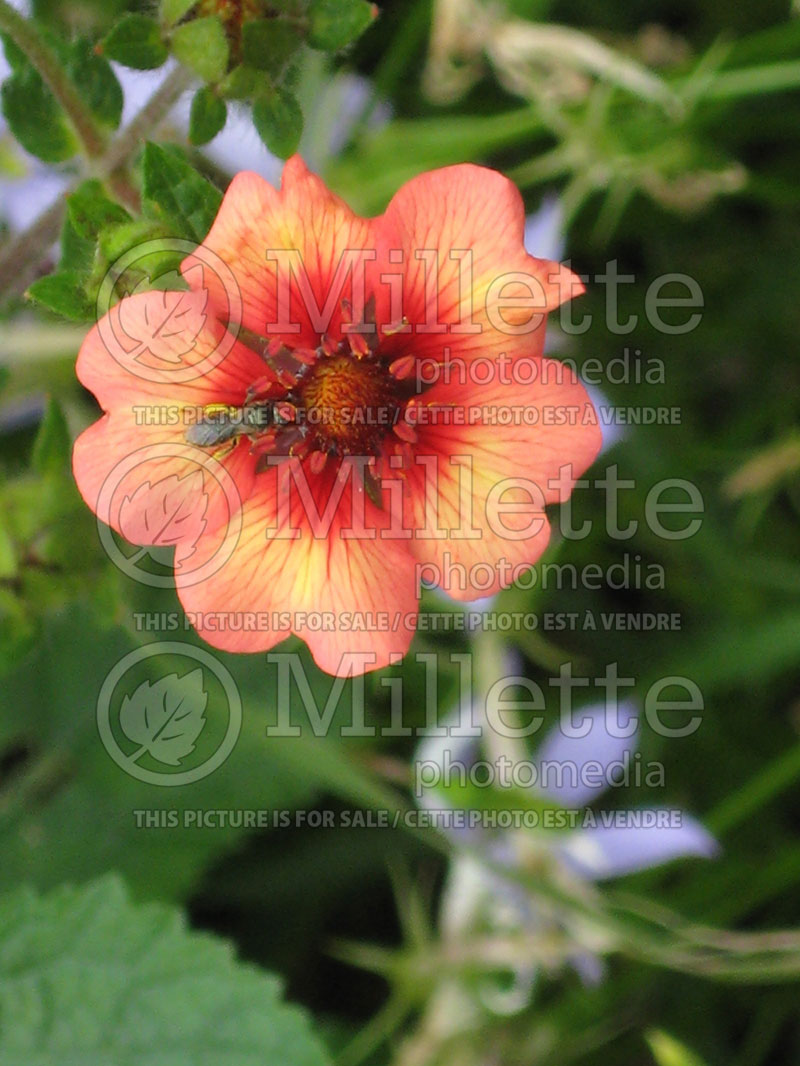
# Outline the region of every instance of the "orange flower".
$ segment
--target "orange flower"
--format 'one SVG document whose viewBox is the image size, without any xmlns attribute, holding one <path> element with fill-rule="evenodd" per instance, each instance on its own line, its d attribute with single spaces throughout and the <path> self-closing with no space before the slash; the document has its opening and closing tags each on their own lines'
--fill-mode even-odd
<svg viewBox="0 0 800 1066">
<path fill-rule="evenodd" d="M 263 651 L 293 632 L 305 638 L 318 664 L 331 673 L 368 670 L 398 661 L 408 649 L 417 615 L 420 579 L 437 579 L 454 597 L 466 601 L 498 591 L 539 558 L 550 537 L 544 506 L 562 501 L 600 449 L 601 433 L 586 391 L 565 366 L 543 358 L 544 317 L 583 286 L 566 267 L 529 256 L 522 245 L 524 208 L 516 188 L 497 172 L 466 164 L 420 175 L 401 188 L 379 219 L 359 218 L 295 157 L 286 164 L 280 192 L 252 172 L 234 178 L 207 239 L 181 265 L 189 292 L 147 292 L 125 298 L 98 322 L 82 345 L 76 372 L 107 413 L 77 440 L 73 464 L 80 491 L 103 522 L 146 543 L 175 544 L 175 584 L 187 614 L 207 642 L 230 651 Z"/>
</svg>

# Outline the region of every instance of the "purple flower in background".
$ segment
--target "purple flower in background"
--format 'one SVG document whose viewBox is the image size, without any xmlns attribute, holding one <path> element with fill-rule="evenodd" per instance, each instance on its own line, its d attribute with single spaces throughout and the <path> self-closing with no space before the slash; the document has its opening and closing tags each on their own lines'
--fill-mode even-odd
<svg viewBox="0 0 800 1066">
<path fill-rule="evenodd" d="M 661 823 L 637 825 L 636 812 L 618 812 L 603 819 L 603 814 L 597 816 L 597 823 L 566 834 L 555 846 L 557 855 L 579 875 L 587 879 L 597 880 L 618 877 L 683 857 L 712 857 L 719 851 L 716 841 L 696 819 L 682 811 L 664 811 Z M 605 705 L 584 708 L 583 719 L 591 726 L 584 737 L 567 737 L 557 727 L 546 737 L 537 754 L 539 769 L 546 764 L 569 769 L 560 785 L 550 785 L 543 790 L 545 795 L 567 808 L 587 807 L 606 791 L 617 767 L 624 768 L 636 752 L 636 730 L 631 737 L 616 737 L 607 726 Z M 621 704 L 617 709 L 617 722 L 623 727 L 636 724 L 637 712 L 633 704 Z M 587 776 L 586 769 L 591 764 L 597 764 L 599 771 Z M 589 776 L 602 778 L 600 784 L 587 784 Z"/>
<path fill-rule="evenodd" d="M 526 218 L 523 242 L 526 249 L 530 254 L 555 261 L 561 261 L 565 250 L 566 240 L 563 228 L 563 214 L 558 196 L 546 193 L 538 210 Z"/>
<path fill-rule="evenodd" d="M 493 833 L 481 828 L 446 830 L 457 847 L 443 901 L 442 931 L 445 936 L 463 935 L 477 926 L 498 935 L 515 930 L 540 931 L 544 942 L 561 939 L 560 961 L 570 964 L 588 984 L 604 976 L 600 954 L 610 946 L 598 932 L 576 924 L 552 902 L 529 893 L 516 879 L 504 877 L 500 868 L 519 869 L 533 863 L 556 882 L 575 886 L 622 876 L 686 857 L 713 858 L 720 846 L 699 821 L 682 811 L 658 810 L 596 813 L 589 808 L 607 789 L 623 781 L 637 749 L 638 717 L 634 704 L 623 703 L 609 717 L 606 705 L 594 705 L 575 712 L 571 731 L 584 734 L 569 736 L 555 726 L 529 760 L 536 784 L 529 787 L 538 800 L 549 799 L 565 809 L 583 811 L 576 828 L 567 831 L 512 829 Z M 440 767 L 444 788 L 418 789 L 418 802 L 428 810 L 451 806 L 444 769 L 449 763 L 451 780 L 460 780 L 480 758 L 480 737 L 457 736 L 427 737 L 417 750 L 417 781 L 425 779 L 419 767 Z M 481 1002 L 495 1013 L 512 1013 L 528 1005 L 542 963 L 536 962 L 515 966 L 512 984 L 501 986 L 489 981 L 481 986 Z"/>
<path fill-rule="evenodd" d="M 663 811 L 671 817 L 655 818 L 655 824 L 635 824 L 649 821 L 631 811 L 590 815 L 588 827 L 562 832 L 548 832 L 548 850 L 584 879 L 598 880 L 621 876 L 683 857 L 714 857 L 719 846 L 702 824 L 684 811 Z M 586 808 L 623 777 L 637 747 L 638 713 L 633 704 L 625 703 L 615 708 L 614 727 L 610 728 L 606 705 L 594 705 L 577 712 L 573 724 L 583 736 L 566 736 L 557 725 L 547 735 L 532 759 L 537 783 L 530 790 L 568 809 Z M 427 737 L 417 750 L 416 764 L 463 766 L 467 769 L 478 759 L 478 737 Z M 457 832 L 460 842 L 479 843 L 480 831 L 465 830 Z M 421 790 L 419 798 L 423 806 L 435 806 L 430 789 Z M 436 790 L 436 803 L 447 800 L 447 793 Z M 627 732 L 628 736 L 614 735 Z"/>
</svg>

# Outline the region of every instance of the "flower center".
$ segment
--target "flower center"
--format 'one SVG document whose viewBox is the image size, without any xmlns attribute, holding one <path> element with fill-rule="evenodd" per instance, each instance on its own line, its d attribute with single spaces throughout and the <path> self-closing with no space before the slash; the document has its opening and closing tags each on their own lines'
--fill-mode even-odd
<svg viewBox="0 0 800 1066">
<path fill-rule="evenodd" d="M 200 421 L 188 427 L 185 436 L 190 445 L 216 449 L 215 455 L 222 456 L 236 448 L 243 437 L 249 440 L 251 454 L 257 455 L 256 473 L 273 465 L 277 456 L 307 459 L 312 472 L 321 473 L 330 458 L 335 462 L 347 456 L 368 458 L 370 471 L 361 472 L 367 493 L 381 507 L 376 470 L 381 459 L 409 461 L 411 448 L 419 438 L 408 413 L 416 401 L 414 380 L 415 358 L 410 352 L 391 361 L 382 354 L 377 343 L 371 345 L 360 328 L 338 343 L 323 335 L 316 349 L 291 348 L 278 339 L 269 339 L 242 327 L 238 338 L 265 361 L 267 373 L 250 384 L 242 408 L 224 409 L 224 405 L 208 404 Z M 382 330 L 386 336 L 400 332 L 408 326 L 405 319 Z M 364 322 L 374 322 L 374 299 L 365 306 Z"/>
<path fill-rule="evenodd" d="M 314 438 L 314 448 L 339 454 L 369 455 L 375 452 L 376 446 L 397 421 L 402 407 L 395 381 L 380 362 L 348 353 L 339 353 L 320 358 L 309 370 L 295 391 L 299 402 L 299 413 L 308 427 L 308 434 Z"/>
</svg>

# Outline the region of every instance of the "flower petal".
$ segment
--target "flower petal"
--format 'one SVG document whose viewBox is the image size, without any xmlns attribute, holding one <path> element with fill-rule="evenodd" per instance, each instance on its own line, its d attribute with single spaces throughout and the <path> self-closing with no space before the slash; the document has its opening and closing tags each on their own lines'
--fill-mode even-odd
<svg viewBox="0 0 800 1066">
<path fill-rule="evenodd" d="M 312 522 L 296 485 L 287 486 L 288 464 L 299 470 L 296 459 L 258 473 L 256 489 L 242 509 L 243 528 L 234 552 L 218 570 L 201 583 L 183 581 L 178 571 L 177 586 L 184 608 L 198 631 L 210 644 L 231 651 L 266 651 L 293 632 L 305 639 L 318 665 L 331 674 L 347 674 L 347 655 L 358 657 L 357 673 L 382 667 L 408 651 L 419 605 L 413 564 L 404 540 L 380 538 L 379 532 L 388 519 L 366 498 L 359 499 L 349 480 L 341 483 L 341 496 L 327 531 Z M 335 489 L 331 477 L 310 475 L 305 466 L 301 470 L 321 516 Z M 374 537 L 362 535 L 350 519 L 363 503 L 363 527 L 377 533 Z M 180 567 L 181 548 L 176 551 L 176 567 Z M 245 615 L 250 618 L 249 628 L 243 628 Z M 358 535 L 347 537 L 348 526 Z"/>
<path fill-rule="evenodd" d="M 203 293 L 150 291 L 124 298 L 90 330 L 82 345 L 76 367 L 79 380 L 94 393 L 107 414 L 78 437 L 73 452 L 73 470 L 81 495 L 102 521 L 130 539 L 135 529 L 142 544 L 174 543 L 143 536 L 148 529 L 166 537 L 168 526 L 154 527 L 145 513 L 133 515 L 138 505 L 160 494 L 166 513 L 185 514 L 194 506 L 203 511 L 202 530 L 207 532 L 230 524 L 253 485 L 255 461 L 242 441 L 222 462 L 187 441 L 185 434 L 207 403 L 242 404 L 249 385 L 264 373 L 264 365 L 256 354 L 234 339 L 209 312 Z M 197 519 L 186 526 L 197 532 L 202 526 Z M 169 522 L 170 538 L 179 525 Z"/>
<path fill-rule="evenodd" d="M 681 812 L 680 823 L 675 826 L 594 826 L 568 834 L 559 846 L 560 856 L 582 877 L 598 880 L 622 876 L 662 864 L 683 857 L 714 858 L 720 853 L 719 845 L 705 827 L 690 815 Z"/>
<path fill-rule="evenodd" d="M 537 788 L 569 809 L 587 806 L 606 790 L 614 764 L 624 765 L 636 750 L 638 743 L 635 724 L 631 735 L 620 737 L 609 731 L 604 704 L 576 710 L 572 723 L 576 731 L 589 728 L 584 736 L 567 736 L 557 724 L 545 738 L 535 755 L 538 774 Z M 637 716 L 637 709 L 632 703 L 624 703 L 613 709 L 611 721 L 615 732 L 627 731 Z"/>
<path fill-rule="evenodd" d="M 404 473 L 406 483 L 407 527 L 416 531 L 408 546 L 420 564 L 421 578 L 439 583 L 453 598 L 467 601 L 491 595 L 508 585 L 538 559 L 548 544 L 550 529 L 543 507 L 566 499 L 577 479 L 598 454 L 602 438 L 595 414 L 584 388 L 569 368 L 554 361 L 542 359 L 536 381 L 526 386 L 492 374 L 493 380 L 481 385 L 435 385 L 425 396 L 425 407 L 419 409 L 419 440 L 413 462 Z M 497 412 L 510 412 L 519 424 L 497 425 Z M 565 411 L 574 424 L 560 418 Z"/>
<path fill-rule="evenodd" d="M 401 263 L 387 269 L 403 276 L 403 311 L 414 329 L 413 348 L 419 357 L 441 358 L 445 347 L 461 356 L 506 350 L 513 340 L 515 354 L 542 354 L 545 313 L 584 291 L 582 283 L 566 266 L 529 255 L 523 245 L 525 214 L 521 195 L 512 182 L 494 170 L 463 163 L 422 174 L 403 185 L 376 223 L 380 239 L 380 261 L 388 262 L 393 251 Z M 399 347 L 402 335 L 393 340 Z"/>
<path fill-rule="evenodd" d="M 88 333 L 77 356 L 76 373 L 82 384 L 93 393 L 105 411 L 115 406 L 130 407 L 134 399 L 142 405 L 168 404 L 201 405 L 211 402 L 240 404 L 249 385 L 264 373 L 264 365 L 256 354 L 238 342 L 210 312 L 205 293 L 149 291 L 126 297 L 114 306 Z"/>
<path fill-rule="evenodd" d="M 237 524 L 237 515 L 254 482 L 255 460 L 244 441 L 222 461 L 187 443 L 184 437 L 184 424 L 138 424 L 134 408 L 118 408 L 93 424 L 78 437 L 73 448 L 73 472 L 81 495 L 100 520 L 136 544 L 168 546 L 177 542 L 173 536 L 176 526 L 171 522 L 169 539 L 163 539 L 167 534 L 166 526 L 154 526 L 143 513 L 139 518 L 133 512 L 159 492 L 166 515 L 198 511 L 203 517 L 190 524 L 193 543 L 198 529 L 208 534 Z M 140 533 L 149 528 L 159 532 L 155 539 L 134 535 L 134 530 Z"/>
<path fill-rule="evenodd" d="M 289 345 L 316 347 L 322 332 L 338 333 L 342 321 L 341 298 L 346 297 L 357 307 L 361 297 L 350 273 L 337 275 L 340 263 L 347 267 L 346 251 L 357 253 L 375 247 L 371 221 L 359 217 L 308 170 L 300 157 L 295 155 L 285 164 L 280 192 L 254 172 L 241 172 L 231 181 L 217 216 L 202 246 L 229 266 L 238 290 L 233 294 L 228 291 L 218 272 L 206 269 L 198 271 L 198 257 L 190 254 L 181 267 L 189 285 L 197 290 L 208 289 L 215 307 L 226 308 L 233 298 L 242 300 L 242 325 L 262 336 L 280 337 Z M 322 329 L 315 319 L 314 302 L 318 311 L 331 310 Z M 302 278 L 307 278 L 311 293 L 304 291 L 290 260 L 295 262 Z M 280 297 L 285 285 L 290 299 L 287 307 Z"/>
</svg>

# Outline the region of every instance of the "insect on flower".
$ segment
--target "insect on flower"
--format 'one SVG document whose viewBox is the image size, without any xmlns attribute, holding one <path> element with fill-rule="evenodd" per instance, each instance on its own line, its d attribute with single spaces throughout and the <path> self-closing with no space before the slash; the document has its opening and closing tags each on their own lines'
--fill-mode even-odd
<svg viewBox="0 0 800 1066">
<path fill-rule="evenodd" d="M 241 436 L 247 437 L 252 441 L 257 441 L 260 436 L 280 423 L 280 418 L 272 403 L 251 403 L 239 408 L 213 404 L 207 406 L 200 421 L 187 428 L 185 435 L 187 442 L 205 448 L 213 448 L 227 443 L 231 446 L 224 452 L 215 454 L 215 458 L 221 458 L 236 446 L 237 438 Z"/>
<path fill-rule="evenodd" d="M 550 539 L 546 506 L 564 501 L 600 448 L 601 432 L 590 399 L 570 368 L 543 356 L 545 315 L 584 288 L 568 267 L 529 255 L 523 246 L 524 210 L 519 192 L 502 174 L 465 164 L 420 175 L 398 190 L 382 217 L 361 219 L 295 157 L 286 164 L 280 191 L 246 171 L 233 179 L 206 240 L 181 265 L 190 292 L 142 292 L 121 300 L 88 334 L 76 370 L 107 413 L 75 442 L 74 469 L 80 491 L 101 519 L 119 531 L 119 501 L 134 501 L 143 482 L 180 495 L 180 514 L 190 513 L 201 480 L 205 523 L 200 539 L 175 546 L 177 592 L 202 637 L 232 652 L 270 649 L 292 631 L 306 639 L 317 662 L 331 673 L 359 672 L 397 662 L 407 650 L 417 622 L 420 580 L 439 582 L 455 599 L 469 601 L 506 587 L 538 559 Z M 230 515 L 208 467 L 213 458 L 237 488 L 236 539 L 223 559 L 213 561 Z M 141 405 L 183 410 L 185 417 L 167 422 L 133 417 Z M 146 354 L 141 341 L 160 320 L 170 324 Z M 127 473 L 113 493 L 107 484 L 122 461 Z M 232 323 L 228 309 L 238 300 L 241 320 Z M 245 615 L 259 624 L 234 624 Z"/>
<path fill-rule="evenodd" d="M 286 453 L 295 456 L 311 452 L 315 455 L 314 466 L 320 470 L 329 456 L 334 458 L 361 454 L 375 443 L 374 439 L 386 426 L 396 427 L 406 400 L 413 394 L 413 384 L 395 384 L 396 394 L 392 396 L 384 381 L 386 373 L 380 362 L 380 353 L 366 341 L 366 329 L 375 323 L 375 300 L 372 296 L 365 305 L 364 320 L 349 340 L 332 343 L 325 337 L 313 353 L 293 352 L 282 344 L 248 332 L 248 342 L 263 358 L 271 373 L 250 386 L 243 407 L 214 404 L 206 406 L 199 421 L 186 429 L 185 438 L 188 443 L 204 448 L 226 447 L 214 453 L 216 459 L 224 458 L 235 447 L 240 436 L 250 440 L 252 454 L 275 451 L 280 441 Z M 344 372 L 354 357 L 358 360 L 366 391 L 366 398 L 386 401 L 333 408 L 313 402 L 323 380 Z M 375 505 L 382 507 L 380 489 L 368 466 L 357 468 L 365 488 Z M 386 327 L 384 335 L 402 331 L 408 324 L 402 319 L 395 327 Z M 283 399 L 263 400 L 258 396 L 282 395 Z M 349 301 L 344 300 L 342 311 L 349 314 Z M 266 464 L 261 460 L 255 469 L 263 470 Z"/>
</svg>

